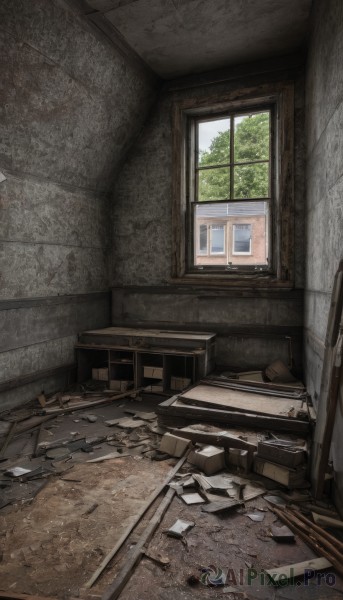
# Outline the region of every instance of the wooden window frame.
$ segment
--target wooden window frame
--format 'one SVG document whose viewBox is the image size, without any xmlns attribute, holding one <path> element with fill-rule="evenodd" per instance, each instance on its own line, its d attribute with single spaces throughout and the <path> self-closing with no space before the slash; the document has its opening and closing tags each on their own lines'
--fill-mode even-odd
<svg viewBox="0 0 343 600">
<path fill-rule="evenodd" d="M 198 98 L 189 98 L 173 103 L 173 185 L 172 226 L 173 230 L 172 267 L 172 283 L 184 284 L 214 285 L 240 287 L 294 287 L 294 82 L 281 82 L 254 87 L 237 89 L 228 93 Z M 194 160 L 188 150 L 189 118 L 219 114 L 228 110 L 237 111 L 249 108 L 261 109 L 265 106 L 273 106 L 275 113 L 274 121 L 275 125 L 272 163 L 275 165 L 272 184 L 274 197 L 272 214 L 271 237 L 272 259 L 269 271 L 249 273 L 230 271 L 212 273 L 207 271 L 194 272 L 189 265 L 189 245 L 193 243 L 189 235 L 192 225 L 189 221 L 189 172 L 195 168 L 188 162 Z"/>
</svg>

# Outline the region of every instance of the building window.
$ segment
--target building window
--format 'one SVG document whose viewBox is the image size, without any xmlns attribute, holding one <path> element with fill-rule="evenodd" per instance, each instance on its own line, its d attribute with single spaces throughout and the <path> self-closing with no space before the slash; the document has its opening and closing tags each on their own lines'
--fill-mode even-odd
<svg viewBox="0 0 343 600">
<path fill-rule="evenodd" d="M 210 225 L 211 250 L 210 251 L 211 255 L 220 254 L 224 254 L 225 250 L 225 234 L 223 225 Z"/>
<path fill-rule="evenodd" d="M 174 106 L 174 155 L 175 175 L 173 185 L 173 274 L 175 279 L 205 280 L 240 281 L 245 285 L 273 285 L 292 286 L 294 272 L 294 193 L 293 188 L 294 166 L 294 83 L 260 85 L 253 96 L 254 88 L 219 96 L 207 104 L 204 98 L 176 102 Z"/>
<path fill-rule="evenodd" d="M 251 233 L 252 225 L 248 224 L 237 224 L 233 226 L 233 254 L 240 255 L 250 255 L 252 252 Z"/>
<path fill-rule="evenodd" d="M 208 253 L 208 238 L 207 234 L 208 226 L 205 224 L 200 224 L 199 227 L 199 249 L 198 253 L 201 255 L 207 255 Z"/>
</svg>

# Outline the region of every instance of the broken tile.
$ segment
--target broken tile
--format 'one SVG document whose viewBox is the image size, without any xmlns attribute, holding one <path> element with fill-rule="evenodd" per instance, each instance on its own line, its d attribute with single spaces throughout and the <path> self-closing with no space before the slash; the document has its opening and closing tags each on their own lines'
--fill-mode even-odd
<svg viewBox="0 0 343 600">
<path fill-rule="evenodd" d="M 180 520 L 182 519 L 177 519 L 177 520 L 172 527 L 165 531 L 166 532 L 168 536 L 179 538 L 182 538 L 184 534 L 190 530 L 195 524 L 194 522 L 186 521 Z"/>
<path fill-rule="evenodd" d="M 191 452 L 188 457 L 188 462 L 196 466 L 201 470 L 207 475 L 212 475 L 225 468 L 225 453 L 223 448 L 219 448 L 214 446 L 209 445 L 199 449 Z"/>
<path fill-rule="evenodd" d="M 14 477 L 19 477 L 26 474 L 31 472 L 31 469 L 27 469 L 20 467 L 14 467 L 9 469 L 3 474 Z"/>
<path fill-rule="evenodd" d="M 261 522 L 264 520 L 265 516 L 264 514 L 258 513 L 248 513 L 246 516 L 250 518 L 252 521 L 257 522 Z"/>
<path fill-rule="evenodd" d="M 196 493 L 192 493 L 188 494 L 185 494 L 181 496 L 182 499 L 187 505 L 194 504 L 204 503 L 205 501 L 200 494 Z"/>
<path fill-rule="evenodd" d="M 200 509 L 204 512 L 205 512 L 213 514 L 218 513 L 222 513 L 233 509 L 234 508 L 242 505 L 242 502 L 237 500 L 232 500 L 228 499 L 228 500 L 217 501 L 211 502 L 207 504 Z"/>
<path fill-rule="evenodd" d="M 139 420 L 131 418 L 120 418 L 122 419 L 118 419 L 116 425 L 121 428 L 125 428 L 132 429 L 140 427 L 146 425 L 146 424 L 143 420 Z M 105 423 L 108 424 L 108 422 Z"/>
<path fill-rule="evenodd" d="M 118 458 L 122 458 L 128 455 L 125 453 L 113 452 L 106 455 L 86 461 L 88 463 L 94 463 L 101 462 L 105 460 L 115 459 Z"/>
<path fill-rule="evenodd" d="M 286 525 L 278 527 L 274 526 L 271 527 L 271 531 L 272 537 L 274 540 L 278 542 L 291 543 L 295 541 L 295 538 L 293 533 Z"/>
</svg>

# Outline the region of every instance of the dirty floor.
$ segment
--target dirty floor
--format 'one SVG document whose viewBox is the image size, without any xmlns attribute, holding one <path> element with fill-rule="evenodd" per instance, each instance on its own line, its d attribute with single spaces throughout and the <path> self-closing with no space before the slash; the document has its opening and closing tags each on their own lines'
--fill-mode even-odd
<svg viewBox="0 0 343 600">
<path fill-rule="evenodd" d="M 82 588 L 152 493 L 176 463 L 176 459 L 155 461 L 131 450 L 132 454 L 96 463 L 85 462 L 116 450 L 114 443 L 100 442 L 91 453 L 77 452 L 70 458 L 49 462 L 44 455 L 31 459 L 36 437 L 34 431 L 15 438 L 6 451 L 7 460 L 0 464 L 2 472 L 11 466 L 20 466 L 32 469 L 42 465 L 53 465 L 58 472 L 48 478 L 22 483 L 3 484 L 2 497 L 11 499 L 12 503 L 0 509 L 0 588 L 5 591 L 63 598 L 78 597 L 100 598 L 124 565 L 130 552 L 163 498 L 159 497 L 133 532 L 114 560 L 109 564 L 93 587 L 87 592 Z M 343 583 L 337 576 L 332 586 L 332 578 L 310 579 L 307 586 L 300 578 L 294 585 L 274 587 L 263 576 L 263 570 L 307 560 L 317 556 L 297 537 L 295 544 L 279 544 L 270 537 L 270 525 L 282 525 L 270 508 L 261 495 L 222 517 L 203 512 L 200 505 L 187 506 L 176 494 L 147 550 L 150 558 L 144 556 L 120 596 L 121 600 L 168 600 L 208 598 L 243 599 L 308 599 L 313 598 L 333 600 L 343 597 Z M 153 411 L 157 401 L 140 402 L 127 400 L 118 406 L 114 404 L 86 410 L 98 418 L 91 423 L 76 412 L 57 417 L 44 426 L 43 438 L 49 441 L 66 438 L 104 436 L 119 430 L 105 425 L 106 420 L 127 416 L 124 410 Z M 194 526 L 182 540 L 169 537 L 164 532 L 179 518 L 194 522 Z M 211 575 L 222 572 L 226 578 L 224 586 L 210 587 L 198 581 L 206 568 Z M 263 522 L 253 522 L 246 515 L 254 509 L 261 509 Z M 154 558 L 163 557 L 170 564 L 163 568 Z M 139 430 L 142 437 L 148 430 L 148 423 Z M 189 467 L 186 463 L 180 471 L 186 472 Z"/>
</svg>

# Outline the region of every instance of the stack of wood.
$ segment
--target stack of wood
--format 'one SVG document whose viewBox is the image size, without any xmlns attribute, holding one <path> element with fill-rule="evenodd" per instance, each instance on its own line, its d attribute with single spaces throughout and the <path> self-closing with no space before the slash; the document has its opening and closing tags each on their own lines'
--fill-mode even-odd
<svg viewBox="0 0 343 600">
<path fill-rule="evenodd" d="M 341 576 L 343 576 L 343 543 L 335 537 L 313 522 L 303 515 L 297 508 L 287 507 L 282 508 L 273 506 L 272 511 L 295 533 L 304 540 L 306 544 L 314 550 L 319 556 L 323 556 L 328 560 Z"/>
<path fill-rule="evenodd" d="M 296 488 L 309 486 L 306 480 L 306 451 L 303 445 L 299 445 L 291 441 L 275 439 L 273 440 L 263 441 L 258 443 L 258 450 L 254 460 L 254 471 L 259 474 L 264 476 L 284 485 L 289 488 Z"/>
</svg>

